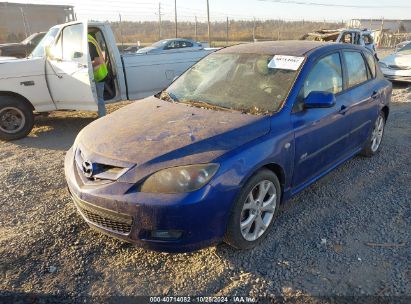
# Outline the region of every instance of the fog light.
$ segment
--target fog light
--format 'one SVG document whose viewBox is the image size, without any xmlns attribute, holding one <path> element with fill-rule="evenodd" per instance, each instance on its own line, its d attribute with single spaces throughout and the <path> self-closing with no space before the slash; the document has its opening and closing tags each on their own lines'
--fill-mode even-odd
<svg viewBox="0 0 411 304">
<path fill-rule="evenodd" d="M 151 231 L 151 237 L 156 239 L 169 240 L 175 240 L 180 239 L 182 235 L 182 231 L 176 230 L 153 230 L 155 231 Z"/>
</svg>

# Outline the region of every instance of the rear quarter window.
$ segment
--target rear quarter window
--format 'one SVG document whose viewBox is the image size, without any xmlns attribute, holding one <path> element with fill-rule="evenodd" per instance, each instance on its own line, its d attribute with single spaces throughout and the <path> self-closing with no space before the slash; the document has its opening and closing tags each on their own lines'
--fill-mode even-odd
<svg viewBox="0 0 411 304">
<path fill-rule="evenodd" d="M 372 54 L 368 52 L 364 52 L 365 57 L 369 67 L 371 74 L 372 78 L 375 78 L 376 76 L 376 65 L 375 58 Z"/>
<path fill-rule="evenodd" d="M 350 51 L 344 51 L 343 53 L 347 71 L 348 81 L 348 87 L 350 88 L 367 81 L 368 79 L 367 67 L 363 58 L 360 52 Z"/>
</svg>

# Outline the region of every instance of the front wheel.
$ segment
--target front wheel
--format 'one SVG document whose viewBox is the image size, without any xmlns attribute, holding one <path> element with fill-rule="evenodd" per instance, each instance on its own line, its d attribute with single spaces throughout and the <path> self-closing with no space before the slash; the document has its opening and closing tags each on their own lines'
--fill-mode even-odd
<svg viewBox="0 0 411 304">
<path fill-rule="evenodd" d="M 380 149 L 381 143 L 383 138 L 385 127 L 385 123 L 386 121 L 385 116 L 383 112 L 380 112 L 379 116 L 377 118 L 370 136 L 367 140 L 366 144 L 362 152 L 362 155 L 369 157 L 370 157 L 376 154 Z"/>
<path fill-rule="evenodd" d="M 25 102 L 18 98 L 13 96 L 0 96 L 0 140 L 13 140 L 22 138 L 29 134 L 33 127 L 34 123 L 34 116 L 32 110 L 29 105 Z"/>
<path fill-rule="evenodd" d="M 258 172 L 246 183 L 241 191 L 239 196 L 233 207 L 227 228 L 225 238 L 225 242 L 238 249 L 248 249 L 257 245 L 267 233 L 273 222 L 278 212 L 279 208 L 281 192 L 280 184 L 276 175 L 271 171 L 267 169 L 263 169 Z"/>
</svg>

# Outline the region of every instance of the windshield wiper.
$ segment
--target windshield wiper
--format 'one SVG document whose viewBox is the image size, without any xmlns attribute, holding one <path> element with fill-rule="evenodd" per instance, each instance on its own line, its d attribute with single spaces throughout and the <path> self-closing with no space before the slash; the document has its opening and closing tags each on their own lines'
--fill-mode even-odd
<svg viewBox="0 0 411 304">
<path fill-rule="evenodd" d="M 164 90 L 162 91 L 161 91 L 158 98 L 162 99 L 162 100 L 170 102 L 175 102 L 179 100 L 176 97 L 165 90 Z"/>
<path fill-rule="evenodd" d="M 187 104 L 197 107 L 198 107 L 215 110 L 227 111 L 231 111 L 232 109 L 216 105 L 202 101 L 188 100 L 184 100 L 179 102 Z"/>
</svg>

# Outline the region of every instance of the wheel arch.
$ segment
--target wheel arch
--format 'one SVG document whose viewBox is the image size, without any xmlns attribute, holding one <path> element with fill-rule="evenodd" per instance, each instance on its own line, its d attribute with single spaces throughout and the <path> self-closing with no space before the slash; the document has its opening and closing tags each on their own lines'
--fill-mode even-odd
<svg viewBox="0 0 411 304">
<path fill-rule="evenodd" d="M 35 109 L 32 103 L 25 97 L 17 93 L 9 91 L 0 91 L 0 97 L 3 96 L 8 96 L 15 97 L 21 100 L 26 103 L 30 107 L 33 112 Z M 1 98 L 0 101 L 1 103 Z"/>
<path fill-rule="evenodd" d="M 380 110 L 384 113 L 385 117 L 385 121 L 387 121 L 389 114 L 389 107 L 386 105 Z"/>
<path fill-rule="evenodd" d="M 286 176 L 285 171 L 283 167 L 277 163 L 272 162 L 260 166 L 253 171 L 250 175 L 245 178 L 242 184 L 243 184 L 259 171 L 263 169 L 266 169 L 274 173 L 277 177 L 280 183 L 281 193 L 281 201 L 283 200 L 283 196 L 286 182 Z"/>
</svg>

